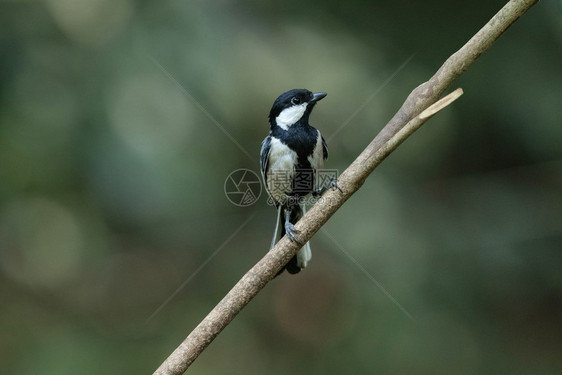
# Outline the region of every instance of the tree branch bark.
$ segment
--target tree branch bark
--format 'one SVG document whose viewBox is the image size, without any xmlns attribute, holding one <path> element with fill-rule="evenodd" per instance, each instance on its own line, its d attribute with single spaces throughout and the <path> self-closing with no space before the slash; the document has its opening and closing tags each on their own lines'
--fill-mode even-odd
<svg viewBox="0 0 562 375">
<path fill-rule="evenodd" d="M 435 103 L 451 83 L 467 69 L 481 54 L 487 50 L 500 35 L 538 0 L 511 0 L 460 49 L 448 58 L 445 62 L 429 80 L 414 89 L 394 116 L 360 155 L 339 177 L 338 183 L 343 192 L 333 190 L 326 192 L 296 225 L 301 240 L 306 243 L 329 219 L 361 186 L 372 171 L 400 144 L 434 114 L 449 103 Z M 242 278 L 160 366 L 154 375 L 178 375 L 184 373 L 189 366 L 212 341 L 293 256 L 299 247 L 285 236 L 253 267 Z M 446 98 L 452 102 L 451 97 Z"/>
</svg>

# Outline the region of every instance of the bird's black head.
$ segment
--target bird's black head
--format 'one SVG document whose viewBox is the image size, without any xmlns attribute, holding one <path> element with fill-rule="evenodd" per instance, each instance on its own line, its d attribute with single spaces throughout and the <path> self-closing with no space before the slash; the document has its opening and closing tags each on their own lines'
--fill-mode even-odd
<svg viewBox="0 0 562 375">
<path fill-rule="evenodd" d="M 271 127 L 278 126 L 286 130 L 291 126 L 302 120 L 308 121 L 308 118 L 316 102 L 323 98 L 328 94 L 321 92 L 317 93 L 313 93 L 305 89 L 293 89 L 282 94 L 276 99 L 271 109 L 269 116 L 269 120 Z"/>
</svg>

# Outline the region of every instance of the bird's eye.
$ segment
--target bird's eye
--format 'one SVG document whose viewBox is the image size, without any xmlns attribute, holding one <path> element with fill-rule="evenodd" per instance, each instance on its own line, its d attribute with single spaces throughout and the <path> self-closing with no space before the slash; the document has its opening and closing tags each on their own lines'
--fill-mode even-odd
<svg viewBox="0 0 562 375">
<path fill-rule="evenodd" d="M 301 103 L 301 100 L 299 98 L 295 97 L 294 96 L 291 100 L 291 102 L 293 105 L 297 105 Z"/>
</svg>

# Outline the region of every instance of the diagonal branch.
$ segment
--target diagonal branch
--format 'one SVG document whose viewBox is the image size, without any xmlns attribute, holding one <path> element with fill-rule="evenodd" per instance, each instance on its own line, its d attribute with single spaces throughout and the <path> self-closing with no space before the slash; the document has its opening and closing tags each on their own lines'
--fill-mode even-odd
<svg viewBox="0 0 562 375">
<path fill-rule="evenodd" d="M 500 35 L 538 0 L 511 0 L 479 31 L 460 49 L 449 58 L 430 79 L 413 90 L 396 114 L 358 157 L 339 177 L 338 183 L 343 192 L 335 190 L 328 191 L 304 216 L 296 225 L 302 241 L 307 242 L 329 219 L 362 185 L 370 173 L 400 144 L 434 114 L 458 97 L 463 91 L 456 91 L 442 101 L 437 102 L 448 86 L 472 64 L 481 54 L 487 50 Z M 243 277 L 163 363 L 154 374 L 182 374 L 199 355 L 212 341 L 297 252 L 298 246 L 285 237 L 252 268 Z"/>
</svg>

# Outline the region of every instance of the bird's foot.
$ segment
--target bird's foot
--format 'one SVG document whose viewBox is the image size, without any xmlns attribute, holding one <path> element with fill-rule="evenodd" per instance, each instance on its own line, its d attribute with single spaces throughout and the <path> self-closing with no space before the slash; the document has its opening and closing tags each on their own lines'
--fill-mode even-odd
<svg viewBox="0 0 562 375">
<path fill-rule="evenodd" d="M 294 225 L 288 221 L 286 221 L 285 224 L 285 231 L 288 237 L 293 241 L 300 245 L 303 245 L 296 235 L 300 232 L 300 231 L 296 229 Z"/>
<path fill-rule="evenodd" d="M 317 198 L 317 197 L 321 196 L 328 190 L 338 190 L 343 194 L 342 190 L 339 186 L 337 182 L 337 178 L 335 177 L 331 177 L 328 181 L 324 187 L 323 187 L 318 191 L 312 192 L 313 197 Z"/>
<path fill-rule="evenodd" d="M 335 177 L 331 177 L 329 181 L 327 183 L 327 189 L 331 189 L 333 190 L 337 189 L 338 190 L 343 194 L 343 192 L 341 188 L 339 186 L 337 182 L 337 178 Z"/>
</svg>

